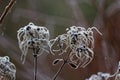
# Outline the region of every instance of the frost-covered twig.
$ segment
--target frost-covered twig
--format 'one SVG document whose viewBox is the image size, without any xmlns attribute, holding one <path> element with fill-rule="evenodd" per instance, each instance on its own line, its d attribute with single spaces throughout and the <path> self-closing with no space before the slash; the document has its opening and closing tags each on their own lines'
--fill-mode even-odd
<svg viewBox="0 0 120 80">
<path fill-rule="evenodd" d="M 4 56 L 6 57 L 0 57 L 0 78 L 3 78 L 1 79 L 0 80 L 15 80 L 16 78 L 16 68 L 14 64 L 10 62 L 10 60 L 8 56 Z"/>
</svg>

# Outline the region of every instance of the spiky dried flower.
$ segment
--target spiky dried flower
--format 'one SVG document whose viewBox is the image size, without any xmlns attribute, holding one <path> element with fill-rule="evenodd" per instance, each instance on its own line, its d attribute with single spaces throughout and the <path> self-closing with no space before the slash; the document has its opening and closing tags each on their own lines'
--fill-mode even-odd
<svg viewBox="0 0 120 80">
<path fill-rule="evenodd" d="M 10 60 L 8 56 L 4 56 L 6 57 L 0 57 L 0 76 L 1 80 L 15 80 L 16 78 L 16 68 L 14 64 L 10 62 Z"/>
<path fill-rule="evenodd" d="M 19 44 L 19 47 L 22 52 L 22 54 L 21 59 L 23 64 L 25 61 L 26 56 L 28 51 L 28 49 L 32 49 L 37 48 L 38 50 L 40 50 L 38 51 L 39 55 L 41 55 L 40 52 L 39 52 L 41 50 L 43 50 L 48 51 L 45 49 L 49 44 L 49 40 L 50 34 L 49 36 L 49 31 L 46 27 L 34 25 L 34 24 L 30 22 L 27 26 L 24 27 L 19 29 L 17 32 L 18 32 L 17 36 Z"/>
<path fill-rule="evenodd" d="M 102 35 L 98 30 L 96 27 L 94 27 L 86 29 L 83 27 L 79 27 L 73 26 L 71 27 L 66 29 L 67 33 L 65 34 L 60 35 L 54 39 L 50 41 L 51 45 L 50 44 L 51 52 L 53 53 L 57 52 L 56 51 L 61 53 L 58 55 L 61 55 L 65 53 L 65 51 L 66 53 L 69 47 L 71 50 L 69 57 L 71 63 L 72 62 L 77 64 L 75 64 L 77 68 L 79 66 L 84 68 L 85 67 L 91 62 L 94 56 L 93 47 L 94 49 L 94 41 L 93 30 L 95 30 L 101 35 Z M 59 49 L 55 50 L 54 50 L 52 46 L 53 46 L 58 42 Z M 74 58 L 75 57 L 77 58 Z"/>
</svg>

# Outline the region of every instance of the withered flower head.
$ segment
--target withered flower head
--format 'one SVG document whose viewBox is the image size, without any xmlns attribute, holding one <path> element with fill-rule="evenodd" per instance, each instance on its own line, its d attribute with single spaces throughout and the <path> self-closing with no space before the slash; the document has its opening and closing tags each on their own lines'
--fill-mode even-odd
<svg viewBox="0 0 120 80">
<path fill-rule="evenodd" d="M 14 64 L 10 62 L 10 60 L 8 56 L 4 56 L 6 57 L 0 57 L 0 76 L 1 80 L 15 80 L 16 78 L 16 68 Z"/>
<path fill-rule="evenodd" d="M 45 50 L 44 48 L 47 47 L 49 40 L 50 35 L 49 34 L 49 30 L 45 27 L 41 26 L 37 26 L 30 22 L 27 26 L 24 27 L 19 29 L 17 32 L 18 32 L 17 36 L 19 44 L 19 47 L 22 52 L 22 54 L 21 59 L 24 64 L 25 60 L 29 47 L 31 49 L 37 48 Z"/>
</svg>

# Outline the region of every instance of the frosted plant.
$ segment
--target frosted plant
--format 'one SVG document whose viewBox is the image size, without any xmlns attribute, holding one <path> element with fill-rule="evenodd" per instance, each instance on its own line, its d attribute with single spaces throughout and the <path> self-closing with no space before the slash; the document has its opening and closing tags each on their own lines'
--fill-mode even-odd
<svg viewBox="0 0 120 80">
<path fill-rule="evenodd" d="M 29 49 L 32 49 L 33 50 L 34 62 L 34 69 L 35 67 L 34 74 L 34 80 L 37 80 L 37 57 L 43 53 L 41 51 L 43 50 L 48 52 L 46 48 L 49 46 L 49 40 L 50 34 L 49 36 L 49 31 L 46 27 L 34 25 L 34 24 L 30 22 L 27 26 L 24 27 L 19 29 L 18 32 L 17 36 L 19 45 L 19 47 L 22 53 L 21 58 L 23 64 L 24 64 L 26 57 L 27 54 Z"/>
<path fill-rule="evenodd" d="M 62 69 L 61 67 L 63 67 L 66 63 L 70 65 L 72 68 L 77 69 L 79 66 L 83 68 L 87 66 L 92 60 L 94 58 L 94 54 L 93 50 L 94 46 L 94 41 L 93 30 L 95 30 L 101 35 L 102 35 L 98 30 L 96 27 L 94 27 L 86 29 L 83 27 L 79 27 L 73 26 L 71 27 L 66 29 L 67 32 L 64 34 L 60 35 L 54 39 L 50 40 L 49 44 L 50 42 L 50 45 L 51 53 L 55 54 L 56 52 L 63 58 L 57 59 L 56 58 L 53 62 L 54 65 L 61 61 L 63 61 L 63 63 L 59 70 L 57 74 L 54 76 L 53 80 L 55 80 L 58 74 L 61 70 Z M 68 55 L 64 56 L 66 52 L 66 54 Z M 55 46 L 55 50 L 54 48 Z"/>
<path fill-rule="evenodd" d="M 94 49 L 94 42 L 93 29 L 94 29 L 101 35 L 102 35 L 98 30 L 96 27 L 94 27 L 86 29 L 82 27 L 79 27 L 73 26 L 71 27 L 66 29 L 67 33 L 65 34 L 60 35 L 54 39 L 50 41 L 51 45 L 50 44 L 51 50 L 51 51 L 54 55 L 55 52 L 60 52 L 59 56 L 60 55 L 61 55 L 65 53 L 65 51 L 66 53 L 69 47 L 71 50 L 70 54 L 69 55 L 69 59 L 70 63 L 74 63 L 72 64 L 76 65 L 76 69 L 79 67 L 77 66 L 83 67 L 83 68 L 89 64 L 92 60 L 94 56 L 93 47 Z M 56 50 L 54 50 L 52 46 L 54 46 L 57 42 L 57 46 L 58 46 L 60 47 Z"/>
<path fill-rule="evenodd" d="M 1 79 L 0 80 L 15 80 L 16 78 L 16 68 L 14 64 L 10 62 L 10 60 L 8 56 L 4 56 L 6 57 L 0 57 L 0 77 Z"/>
<path fill-rule="evenodd" d="M 97 30 L 98 33 L 101 34 L 97 29 L 98 28 L 92 27 L 93 28 L 89 28 L 86 30 L 85 28 L 81 27 L 77 27 L 73 26 L 74 27 L 70 27 L 70 30 L 69 28 L 67 34 L 69 35 L 70 47 L 72 50 L 71 54 L 70 55 L 70 59 L 71 61 L 77 63 L 75 62 L 79 60 L 83 62 L 82 63 L 81 67 L 83 67 L 83 68 L 89 64 L 92 60 L 94 56 L 93 47 L 94 49 L 94 43 L 93 30 L 92 32 L 93 29 Z M 77 60 L 74 60 L 73 57 L 76 56 L 77 58 Z M 79 64 L 78 65 L 79 67 Z"/>
<path fill-rule="evenodd" d="M 30 22 L 28 25 L 22 28 L 21 28 L 16 32 L 18 32 L 17 36 L 19 44 L 19 47 L 22 52 L 22 54 L 21 59 L 23 64 L 25 61 L 26 56 L 28 51 L 28 49 L 33 49 L 35 51 L 36 48 L 37 50 L 36 49 L 37 53 L 38 56 L 38 54 L 41 55 L 40 50 L 43 50 L 48 51 L 45 49 L 48 45 L 49 40 L 50 34 L 49 36 L 49 31 L 46 27 L 38 26 L 37 26 Z"/>
</svg>

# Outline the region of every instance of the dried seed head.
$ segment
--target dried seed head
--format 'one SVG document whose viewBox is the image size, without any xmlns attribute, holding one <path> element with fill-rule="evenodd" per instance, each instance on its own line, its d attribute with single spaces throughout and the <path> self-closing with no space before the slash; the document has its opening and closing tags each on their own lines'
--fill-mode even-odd
<svg viewBox="0 0 120 80">
<path fill-rule="evenodd" d="M 49 40 L 50 34 L 49 36 L 49 31 L 46 27 L 38 26 L 37 26 L 30 22 L 27 26 L 24 27 L 19 29 L 17 32 L 18 32 L 17 36 L 20 50 L 22 51 L 22 54 L 21 59 L 24 64 L 24 62 L 29 48 L 33 48 L 38 47 L 45 50 L 44 48 L 49 45 Z"/>
<path fill-rule="evenodd" d="M 79 59 L 75 60 L 77 61 L 80 60 L 81 64 L 81 68 L 82 66 L 83 68 L 89 64 L 92 60 L 94 56 L 93 57 L 94 53 L 93 51 L 94 45 L 94 40 L 93 31 L 91 30 L 95 29 L 98 33 L 102 34 L 97 30 L 98 29 L 94 27 L 86 29 L 82 27 L 78 27 L 74 26 L 70 27 L 69 29 L 67 29 L 68 40 L 69 39 L 68 41 L 72 44 L 69 44 L 69 46 L 72 50 L 72 53 L 70 54 L 72 58 L 70 59 L 72 63 L 73 61 L 76 62 L 72 59 L 74 55 L 75 56 Z M 78 65 L 80 65 L 79 63 Z M 75 55 L 74 54 L 75 52 Z"/>
<path fill-rule="evenodd" d="M 52 46 L 54 46 L 54 44 L 58 41 L 60 42 L 57 44 L 60 44 L 60 49 L 56 50 L 53 49 L 53 51 L 58 51 L 62 53 L 59 54 L 61 55 L 66 52 L 67 52 L 68 47 L 69 48 L 73 51 L 71 52 L 69 58 L 70 56 L 70 61 L 73 62 L 77 63 L 78 59 L 81 64 L 74 64 L 78 66 L 81 65 L 82 68 L 86 67 L 92 60 L 94 56 L 93 47 L 94 49 L 94 39 L 93 32 L 94 28 L 101 36 L 101 34 L 96 27 L 94 27 L 86 29 L 83 27 L 79 27 L 73 26 L 71 27 L 66 29 L 67 33 L 66 31 L 66 34 L 59 35 L 59 36 L 52 40 L 51 48 L 51 52 L 53 53 L 55 52 L 52 52 Z M 76 56 L 77 58 L 75 61 L 73 57 Z M 66 45 L 66 48 L 63 48 L 63 45 Z"/>
<path fill-rule="evenodd" d="M 0 76 L 4 78 L 1 80 L 15 80 L 16 76 L 16 68 L 14 64 L 10 62 L 9 57 L 7 56 L 3 57 L 0 57 Z"/>
</svg>

